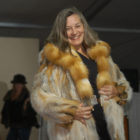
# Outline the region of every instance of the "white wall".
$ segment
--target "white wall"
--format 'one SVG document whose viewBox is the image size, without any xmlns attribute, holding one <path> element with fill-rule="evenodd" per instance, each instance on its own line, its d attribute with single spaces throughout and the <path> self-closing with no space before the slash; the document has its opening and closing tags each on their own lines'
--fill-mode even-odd
<svg viewBox="0 0 140 140">
<path fill-rule="evenodd" d="M 129 132 L 130 140 L 139 140 L 140 138 L 140 110 L 139 112 L 140 108 L 140 92 L 137 92 L 133 93 L 133 95 L 132 102 L 131 102 L 128 114 L 129 120 Z"/>
<path fill-rule="evenodd" d="M 0 113 L 3 105 L 3 97 L 5 94 L 7 90 L 11 88 L 11 84 L 10 82 L 13 78 L 14 75 L 18 73 L 21 73 L 25 75 L 28 83 L 27 86 L 30 91 L 32 86 L 34 76 L 37 71 L 38 67 L 38 59 L 39 45 L 39 41 L 38 39 L 28 38 L 14 38 L 0 37 Z M 5 140 L 5 136 L 7 135 L 7 130 L 5 129 L 4 128 L 2 124 L 0 124 L 0 140 Z M 31 138 L 33 140 L 37 140 L 38 131 L 35 129 L 34 128 Z M 1 115 L 0 118 L 1 120 Z"/>
</svg>

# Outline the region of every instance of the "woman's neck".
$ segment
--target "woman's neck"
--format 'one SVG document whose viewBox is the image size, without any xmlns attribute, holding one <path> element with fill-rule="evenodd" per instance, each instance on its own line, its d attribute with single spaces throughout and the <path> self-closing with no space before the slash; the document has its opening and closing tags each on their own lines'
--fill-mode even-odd
<svg viewBox="0 0 140 140">
<path fill-rule="evenodd" d="M 86 49 L 82 46 L 78 46 L 80 47 L 75 47 L 75 48 L 77 51 L 78 52 L 83 55 L 89 59 L 88 54 L 87 56 Z"/>
</svg>

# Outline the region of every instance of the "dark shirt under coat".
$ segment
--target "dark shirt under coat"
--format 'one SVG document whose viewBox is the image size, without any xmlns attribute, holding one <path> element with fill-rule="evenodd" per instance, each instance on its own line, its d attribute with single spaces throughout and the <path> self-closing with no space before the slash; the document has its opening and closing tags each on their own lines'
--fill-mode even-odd
<svg viewBox="0 0 140 140">
<path fill-rule="evenodd" d="M 109 133 L 107 129 L 107 125 L 104 114 L 103 110 L 100 104 L 99 103 L 96 105 L 94 105 L 94 112 L 93 110 L 92 114 L 95 120 L 96 126 L 97 131 L 100 138 L 100 140 L 111 140 L 110 135 L 109 137 Z M 97 71 L 97 66 L 96 62 L 92 60 L 87 58 L 79 53 L 78 53 L 83 61 L 84 63 L 87 67 L 89 71 L 89 80 L 94 91 L 95 96 L 96 94 L 97 100 L 100 97 L 96 84 Z"/>
</svg>

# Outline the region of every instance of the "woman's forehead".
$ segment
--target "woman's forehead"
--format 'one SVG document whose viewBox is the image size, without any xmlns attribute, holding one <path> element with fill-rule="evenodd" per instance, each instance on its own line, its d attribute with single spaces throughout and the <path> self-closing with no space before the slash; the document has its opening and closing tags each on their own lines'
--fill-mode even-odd
<svg viewBox="0 0 140 140">
<path fill-rule="evenodd" d="M 81 19 L 80 19 L 79 15 L 75 14 L 70 15 L 72 16 L 67 17 L 66 24 L 67 26 L 74 25 L 80 23 L 81 23 Z"/>
</svg>

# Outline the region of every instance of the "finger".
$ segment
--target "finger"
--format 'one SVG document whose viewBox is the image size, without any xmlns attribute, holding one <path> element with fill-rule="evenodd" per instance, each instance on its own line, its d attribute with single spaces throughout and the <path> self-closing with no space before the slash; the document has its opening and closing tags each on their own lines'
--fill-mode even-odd
<svg viewBox="0 0 140 140">
<path fill-rule="evenodd" d="M 102 88 L 99 90 L 104 91 L 110 91 L 112 89 L 110 88 Z"/>
<path fill-rule="evenodd" d="M 84 114 L 82 115 L 91 115 L 91 111 L 87 111 L 82 113 Z"/>
<path fill-rule="evenodd" d="M 91 106 L 87 106 L 85 107 L 81 107 L 81 111 L 91 111 L 93 107 Z"/>
<path fill-rule="evenodd" d="M 111 85 L 109 86 L 103 87 L 103 89 L 106 89 L 107 91 L 107 89 L 111 91 L 112 91 L 116 89 L 115 86 Z M 101 87 L 101 89 L 102 89 L 102 88 Z"/>
<path fill-rule="evenodd" d="M 85 110 L 87 111 L 83 110 L 85 111 L 81 110 L 77 110 L 76 113 L 76 115 L 80 116 L 86 114 L 88 114 L 92 111 L 87 110 L 89 111 Z"/>
<path fill-rule="evenodd" d="M 84 113 L 80 111 L 77 111 L 76 114 L 76 116 L 81 117 L 85 114 Z"/>
<path fill-rule="evenodd" d="M 82 112 L 78 112 L 77 111 L 76 116 L 83 117 L 85 115 L 91 115 L 91 111 L 86 111 Z"/>
<path fill-rule="evenodd" d="M 116 97 L 114 95 L 110 95 L 106 97 L 105 100 L 108 100 L 114 98 L 112 97 Z"/>
<path fill-rule="evenodd" d="M 90 119 L 92 116 L 92 114 L 88 115 L 84 115 L 83 118 L 86 119 Z"/>
<path fill-rule="evenodd" d="M 83 115 L 76 114 L 74 117 L 75 120 L 79 120 L 83 119 Z"/>
<path fill-rule="evenodd" d="M 87 110 L 89 111 L 78 111 L 76 112 L 76 116 L 81 117 L 83 117 L 85 115 L 91 115 L 92 110 Z"/>
<path fill-rule="evenodd" d="M 101 95 L 109 95 L 110 93 L 111 92 L 106 92 L 102 90 L 100 90 L 97 92 Z"/>
</svg>

